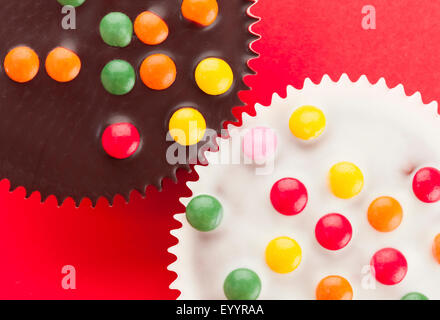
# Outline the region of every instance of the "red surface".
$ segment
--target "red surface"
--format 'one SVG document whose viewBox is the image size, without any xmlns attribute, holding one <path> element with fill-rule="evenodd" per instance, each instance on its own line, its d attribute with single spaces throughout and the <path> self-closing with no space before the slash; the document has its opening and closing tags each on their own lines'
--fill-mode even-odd
<svg viewBox="0 0 440 320">
<path fill-rule="evenodd" d="M 90 209 L 88 203 L 84 203 L 76 210 L 71 202 L 58 209 L 53 198 L 41 206 L 37 194 L 24 201 L 22 189 L 9 194 L 5 182 L 0 187 L 0 249 L 2 260 L 0 267 L 0 298 L 177 298 L 178 292 L 168 290 L 168 285 L 176 276 L 165 268 L 175 258 L 165 250 L 176 241 L 167 232 L 178 225 L 171 217 L 173 212 L 184 210 L 177 201 L 178 197 L 189 193 L 182 182 L 177 186 L 168 181 L 162 194 L 152 189 L 145 200 L 133 194 L 130 204 L 124 204 L 120 198 L 111 209 L 101 200 L 96 209 Z M 421 92 L 425 102 L 440 99 L 440 55 L 436 54 L 440 43 L 440 2 L 421 0 L 371 0 L 367 1 L 351 0 L 287 0 L 281 1 L 261 0 L 251 11 L 263 19 L 253 30 L 264 37 L 252 47 L 262 54 L 260 58 L 250 63 L 259 75 L 247 77 L 247 82 L 253 89 L 248 92 L 242 92 L 241 97 L 249 106 L 244 109 L 250 110 L 256 101 L 268 105 L 273 92 L 284 94 L 287 83 L 300 88 L 306 76 L 318 83 L 324 73 L 336 80 L 344 72 L 354 79 L 365 73 L 373 83 L 383 76 L 391 87 L 403 82 L 408 93 Z M 365 30 L 361 29 L 362 7 L 367 4 L 375 5 L 377 12 L 377 30 Z M 61 286 L 61 268 L 65 265 L 74 265 L 77 272 L 77 290 L 63 290 Z M 239 115 L 244 108 L 236 108 L 234 113 Z M 189 176 L 183 173 L 182 179 Z"/>
<path fill-rule="evenodd" d="M 435 238 L 433 242 L 432 250 L 433 254 L 434 257 L 439 264 L 440 264 L 440 232 Z"/>
<path fill-rule="evenodd" d="M 95 209 L 90 208 L 90 202 L 85 199 L 78 209 L 74 207 L 73 201 L 66 202 L 61 209 L 57 209 L 55 198 L 50 198 L 45 204 L 39 205 L 39 196 L 36 192 L 28 200 L 23 200 L 25 190 L 19 189 L 11 194 L 7 192 L 8 185 L 4 181 L 0 185 L 0 201 L 2 208 L 0 215 L 0 251 L 2 257 L 0 267 L 0 299 L 18 298 L 85 299 L 101 298 L 106 299 L 152 299 L 156 298 L 171 299 L 177 297 L 178 292 L 169 290 L 168 285 L 176 276 L 172 273 L 166 271 L 166 266 L 175 260 L 174 256 L 166 253 L 166 248 L 175 244 L 177 240 L 169 236 L 168 230 L 179 227 L 180 223 L 172 219 L 172 209 L 182 211 L 183 208 L 177 205 L 177 194 L 189 196 L 189 192 L 177 187 L 171 180 L 164 180 L 164 192 L 159 192 L 152 187 L 147 190 L 147 196 L 144 200 L 134 192 L 128 205 L 122 198 L 116 198 L 114 206 L 110 208 L 105 200 L 101 199 Z M 64 276 L 61 272 L 64 265 L 74 266 L 76 271 L 76 290 L 63 290 L 61 283 Z M 178 175 L 181 179 L 195 178 L 196 174 L 190 175 L 180 171 Z"/>
</svg>

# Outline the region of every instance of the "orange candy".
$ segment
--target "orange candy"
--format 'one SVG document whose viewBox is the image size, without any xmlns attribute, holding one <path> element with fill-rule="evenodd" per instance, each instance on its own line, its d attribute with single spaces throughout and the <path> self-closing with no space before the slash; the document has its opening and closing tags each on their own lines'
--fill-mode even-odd
<svg viewBox="0 0 440 320">
<path fill-rule="evenodd" d="M 393 198 L 388 196 L 384 196 L 376 199 L 371 203 L 368 209 L 368 220 L 371 226 L 378 231 L 383 232 L 389 232 L 395 230 L 401 223 L 403 216 L 403 211 L 401 206 L 399 202 Z"/>
<path fill-rule="evenodd" d="M 171 58 L 163 54 L 153 54 L 145 59 L 142 64 L 140 68 L 140 75 L 142 80 L 145 85 L 151 89 L 156 90 L 164 90 L 170 87 L 175 81 L 177 72 L 175 63 Z"/>
<path fill-rule="evenodd" d="M 167 39 L 169 32 L 168 26 L 163 19 L 154 13 L 149 11 L 145 11 L 140 14 L 136 19 L 134 23 L 134 29 L 135 33 L 140 40 L 144 43 L 150 45 L 156 45 L 161 43 Z"/>
<path fill-rule="evenodd" d="M 434 257 L 439 264 L 440 264 L 440 234 L 439 234 L 434 238 L 433 249 L 432 247 Z"/>
<path fill-rule="evenodd" d="M 5 71 L 9 78 L 16 82 L 23 83 L 30 81 L 37 75 L 39 68 L 39 60 L 38 56 L 35 51 L 28 47 L 24 46 L 20 46 L 11 50 L 6 56 L 4 62 L 4 67 Z"/>
<path fill-rule="evenodd" d="M 218 4 L 216 0 L 183 0 L 182 7 L 182 13 L 185 18 L 189 20 L 199 24 L 203 26 L 208 26 L 212 24 L 216 19 L 218 15 Z"/>
<path fill-rule="evenodd" d="M 46 59 L 45 67 L 48 74 L 51 78 L 59 82 L 67 82 L 71 81 L 77 77 L 80 71 L 81 67 L 81 62 L 79 57 L 72 51 L 61 47 L 57 47 L 51 51 L 48 55 Z"/>
<path fill-rule="evenodd" d="M 338 276 L 333 275 L 326 277 L 320 281 L 316 289 L 316 300 L 352 300 L 353 296 L 353 290 L 349 282 L 345 278 Z"/>
</svg>

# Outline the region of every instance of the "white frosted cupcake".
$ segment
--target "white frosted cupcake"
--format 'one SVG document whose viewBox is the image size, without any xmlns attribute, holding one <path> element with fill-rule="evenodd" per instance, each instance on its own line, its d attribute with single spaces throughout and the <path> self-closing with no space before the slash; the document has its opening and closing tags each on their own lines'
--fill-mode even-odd
<svg viewBox="0 0 440 320">
<path fill-rule="evenodd" d="M 242 127 L 229 126 L 230 139 L 218 139 L 220 152 L 205 154 L 210 165 L 196 168 L 201 179 L 188 184 L 195 197 L 182 199 L 188 211 L 175 217 L 184 225 L 171 233 L 179 239 L 179 244 L 169 250 L 177 256 L 177 261 L 169 267 L 179 275 L 171 287 L 181 291 L 183 299 L 423 299 L 440 299 L 440 240 L 440 186 L 440 146 L 440 120 L 435 102 L 424 106 L 419 93 L 407 97 L 401 85 L 390 90 L 383 79 L 373 85 L 364 77 L 353 83 L 345 75 L 336 83 L 325 77 L 317 86 L 308 80 L 300 91 L 289 86 L 285 100 L 274 94 L 270 107 L 256 105 L 257 117 L 244 116 Z"/>
</svg>

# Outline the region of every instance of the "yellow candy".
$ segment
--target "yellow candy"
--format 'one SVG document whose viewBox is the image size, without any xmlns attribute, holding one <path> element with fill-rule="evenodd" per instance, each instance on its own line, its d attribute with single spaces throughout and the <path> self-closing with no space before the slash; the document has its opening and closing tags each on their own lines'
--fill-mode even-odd
<svg viewBox="0 0 440 320">
<path fill-rule="evenodd" d="M 197 67 L 195 72 L 195 76 L 196 82 L 200 89 L 206 93 L 210 95 L 220 95 L 226 92 L 230 89 L 232 85 L 234 80 L 234 76 L 232 70 L 228 64 L 223 60 L 216 58 L 207 58 L 199 63 Z"/>
<path fill-rule="evenodd" d="M 296 269 L 299 265 L 301 261 L 302 253 L 301 248 L 297 242 L 293 239 L 284 236 L 273 239 L 268 245 L 266 249 L 266 262 L 271 269 L 275 272 L 280 273 L 287 273 L 291 272 Z"/>
<path fill-rule="evenodd" d="M 206 122 L 203 116 L 200 112 L 195 109 L 191 108 L 183 108 L 176 111 L 172 116 L 169 123 L 169 130 L 170 134 L 176 142 L 184 146 L 193 145 L 197 143 L 203 139 L 206 129 Z"/>
<path fill-rule="evenodd" d="M 329 182 L 330 188 L 333 194 L 337 197 L 344 199 L 348 199 L 353 197 L 360 193 L 363 187 L 364 183 L 364 179 L 363 175 L 361 171 L 357 166 L 352 163 L 348 162 L 339 162 L 332 167 L 329 172 Z"/>
<path fill-rule="evenodd" d="M 316 138 L 321 135 L 325 128 L 326 123 L 326 119 L 324 113 L 319 109 L 313 106 L 302 106 L 294 111 L 290 118 L 289 123 L 289 127 L 293 135 L 298 138 L 304 140 L 308 140 Z"/>
</svg>

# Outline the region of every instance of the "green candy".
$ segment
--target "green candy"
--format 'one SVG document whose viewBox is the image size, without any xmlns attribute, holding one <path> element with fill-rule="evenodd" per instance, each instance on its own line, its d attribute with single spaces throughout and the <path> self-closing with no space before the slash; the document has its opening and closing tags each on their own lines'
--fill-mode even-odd
<svg viewBox="0 0 440 320">
<path fill-rule="evenodd" d="M 207 195 L 201 195 L 192 199 L 188 205 L 186 209 L 186 217 L 189 223 L 196 229 L 203 232 L 211 231 L 217 228 L 220 224 L 223 217 L 223 210 L 222 206 L 219 201 L 215 198 L 211 196 Z"/>
<path fill-rule="evenodd" d="M 261 281 L 257 274 L 253 271 L 249 269 L 244 268 L 240 268 L 233 271 L 229 274 L 225 280 L 224 285 L 224 293 L 228 300 L 256 300 L 260 294 L 261 290 Z"/>
<path fill-rule="evenodd" d="M 132 90 L 135 84 L 135 80 L 136 76 L 133 67 L 127 62 L 123 60 L 113 60 L 108 63 L 103 69 L 101 73 L 101 80 L 104 87 L 109 93 L 116 95 L 122 95 L 126 94 Z"/>
<path fill-rule="evenodd" d="M 129 45 L 132 39 L 133 35 L 133 24 L 128 16 L 120 12 L 111 12 L 104 17 L 101 21 L 100 26 L 100 33 L 102 38 L 105 43 L 111 46 L 118 47 L 125 47 Z"/>
<path fill-rule="evenodd" d="M 401 300 L 430 300 L 426 296 L 420 293 L 416 292 L 411 292 L 402 297 Z"/>
<path fill-rule="evenodd" d="M 81 6 L 86 0 L 57 0 L 60 4 L 64 6 L 69 5 L 75 7 Z"/>
</svg>

